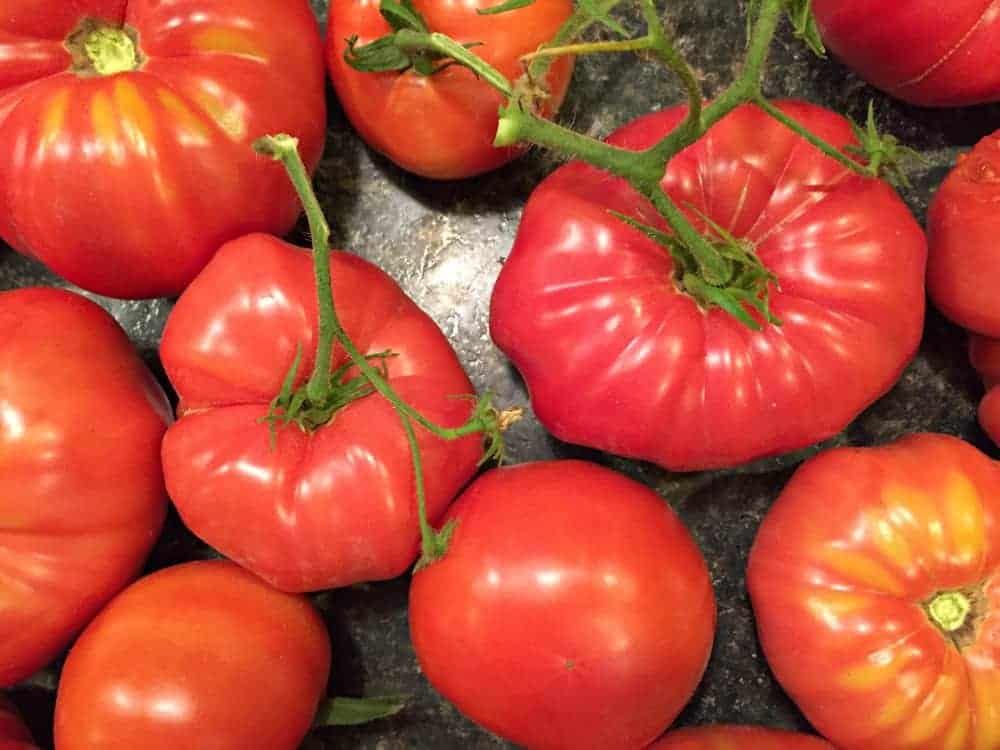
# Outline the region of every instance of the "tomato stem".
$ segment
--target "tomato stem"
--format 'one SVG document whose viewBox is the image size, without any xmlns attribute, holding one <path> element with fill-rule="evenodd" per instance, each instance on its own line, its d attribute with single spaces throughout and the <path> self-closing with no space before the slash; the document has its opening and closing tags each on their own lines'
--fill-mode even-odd
<svg viewBox="0 0 1000 750">
<path fill-rule="evenodd" d="M 965 625 L 972 610 L 972 601 L 962 591 L 947 591 L 936 595 L 927 603 L 926 610 L 932 621 L 944 632 L 950 634 L 959 630 Z"/>
<path fill-rule="evenodd" d="M 136 70 L 141 67 L 144 59 L 139 49 L 137 34 L 132 28 L 111 25 L 104 21 L 92 18 L 85 18 L 67 38 L 65 44 L 70 53 L 72 61 L 72 71 L 81 76 L 108 76 Z"/>
</svg>

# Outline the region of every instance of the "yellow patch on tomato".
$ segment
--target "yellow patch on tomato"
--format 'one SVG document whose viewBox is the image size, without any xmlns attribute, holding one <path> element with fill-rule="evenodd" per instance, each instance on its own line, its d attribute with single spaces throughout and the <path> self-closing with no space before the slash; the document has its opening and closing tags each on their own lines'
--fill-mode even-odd
<svg viewBox="0 0 1000 750">
<path fill-rule="evenodd" d="M 114 102 L 117 110 L 123 132 L 135 151 L 144 156 L 148 156 L 153 152 L 154 148 L 151 142 L 155 135 L 156 123 L 151 109 L 135 85 L 125 77 L 118 77 L 115 81 L 113 91 Z"/>
<path fill-rule="evenodd" d="M 42 122 L 41 143 L 48 146 L 60 137 L 67 113 L 70 94 L 69 89 L 61 89 L 50 99 L 44 111 Z"/>
<path fill-rule="evenodd" d="M 206 146 L 210 143 L 208 127 L 186 103 L 178 96 L 168 89 L 163 88 L 156 91 L 156 97 L 168 115 L 166 120 L 171 122 L 180 143 L 185 146 Z"/>
<path fill-rule="evenodd" d="M 847 551 L 838 547 L 831 546 L 824 549 L 823 558 L 828 568 L 843 577 L 845 583 L 866 588 L 896 596 L 902 596 L 904 592 L 904 584 L 897 574 L 889 569 L 869 554 Z"/>
<path fill-rule="evenodd" d="M 250 57 L 256 59 L 265 59 L 265 54 L 249 35 L 231 28 L 212 28 L 201 31 L 193 37 L 192 44 L 198 51 L 229 54 Z"/>
<path fill-rule="evenodd" d="M 949 669 L 940 675 L 931 692 L 901 729 L 901 745 L 920 745 L 940 736 L 948 722 L 954 721 L 957 704 L 963 693 L 963 681 Z"/>
<path fill-rule="evenodd" d="M 858 691 L 872 691 L 884 688 L 898 680 L 900 675 L 906 668 L 922 659 L 923 655 L 920 650 L 904 645 L 885 648 L 873 653 L 863 662 L 846 667 L 841 673 L 837 681 L 843 687 Z"/>
<path fill-rule="evenodd" d="M 946 518 L 950 547 L 950 563 L 976 568 L 986 553 L 985 522 L 981 498 L 976 489 L 965 475 L 953 472 L 949 477 L 945 487 L 943 512 Z"/>
</svg>

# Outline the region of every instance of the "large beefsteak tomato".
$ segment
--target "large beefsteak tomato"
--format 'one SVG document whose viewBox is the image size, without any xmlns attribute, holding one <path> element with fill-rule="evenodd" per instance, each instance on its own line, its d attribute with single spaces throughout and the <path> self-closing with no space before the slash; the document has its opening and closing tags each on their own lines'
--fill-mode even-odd
<svg viewBox="0 0 1000 750">
<path fill-rule="evenodd" d="M 648 748 L 648 750 L 835 750 L 832 745 L 815 736 L 780 730 L 749 726 L 718 725 L 683 729 L 672 732 Z"/>
<path fill-rule="evenodd" d="M 961 440 L 943 435 L 916 434 L 884 447 L 832 450 L 809 461 L 798 470 L 764 520 L 750 555 L 747 578 L 763 650 L 774 674 L 816 728 L 842 750 L 997 750 L 1000 746 L 1000 465 Z"/>
<path fill-rule="evenodd" d="M 1000 1 L 990 0 L 812 0 L 812 6 L 824 41 L 836 55 L 868 82 L 895 97 L 918 105 L 943 107 L 968 105 L 1000 100 L 1000 67 L 996 63 L 1000 40 Z"/>
<path fill-rule="evenodd" d="M 928 253 L 927 286 L 932 302 L 950 319 L 968 329 L 993 338 L 1000 338 L 1000 298 L 995 291 L 1000 285 L 1000 146 L 1000 130 L 979 142 L 970 153 L 961 155 L 956 166 L 945 179 L 934 196 L 928 211 Z"/>
<path fill-rule="evenodd" d="M 326 131 L 322 42 L 307 0 L 5 0 L 0 9 L 0 237 L 19 251 L 36 257 L 71 282 L 92 291 L 116 297 L 174 296 L 186 286 L 222 243 L 251 231 L 286 232 L 301 211 L 296 196 L 280 166 L 254 154 L 250 146 L 262 134 L 287 131 L 300 139 L 303 156 L 311 167 L 318 163 Z"/>
<path fill-rule="evenodd" d="M 646 746 L 669 726 L 691 696 L 707 664 L 715 628 L 715 601 L 705 561 L 687 530 L 663 499 L 651 490 L 608 469 L 579 461 L 537 463 L 493 470 L 475 480 L 445 516 L 456 524 L 447 554 L 415 573 L 410 592 L 410 628 L 416 655 L 429 681 L 465 714 L 500 735 L 534 750 L 633 750 Z"/>
<path fill-rule="evenodd" d="M 0 694 L 0 750 L 37 750 L 30 733 L 24 725 L 18 715 L 14 706 Z"/>
<path fill-rule="evenodd" d="M 97 305 L 73 293 L 52 289 L 26 289 L 0 293 L 0 686 L 9 686 L 27 677 L 57 655 L 106 602 L 136 575 L 157 537 L 167 507 L 160 461 L 160 444 L 170 417 L 166 398 L 112 317 Z"/>
<path fill-rule="evenodd" d="M 753 331 L 720 308 L 703 309 L 674 283 L 674 263 L 662 246 L 613 215 L 613 211 L 665 229 L 654 208 L 625 182 L 578 161 L 562 167 L 545 180 L 530 197 L 513 247 L 494 288 L 490 321 L 493 338 L 524 375 L 537 417 L 559 439 L 651 461 L 674 470 L 715 468 L 802 448 L 836 434 L 894 383 L 918 346 L 923 324 L 926 245 L 922 231 L 898 196 L 883 182 L 854 174 L 749 104 L 725 117 L 704 138 L 672 159 L 662 183 L 667 194 L 702 227 L 700 213 L 751 245 L 780 285 L 771 292 L 771 309 L 784 323 Z M 681 122 L 686 109 L 672 108 L 640 118 L 609 137 L 609 143 L 636 151 L 651 146 Z M 811 104 L 780 101 L 782 111 L 838 147 L 852 142 L 852 130 L 845 118 Z"/>
<path fill-rule="evenodd" d="M 269 426 L 262 421 L 301 347 L 300 382 L 313 370 L 318 322 L 315 284 L 311 253 L 267 235 L 251 235 L 225 245 L 179 300 L 167 322 L 160 349 L 164 367 L 179 396 L 178 420 L 168 431 L 162 448 L 167 489 L 186 524 L 205 541 L 279 588 L 290 591 L 309 591 L 398 576 L 415 560 L 419 535 L 409 444 L 393 405 L 377 394 L 346 404 L 327 424 L 307 432 L 292 424 L 278 431 L 272 444 Z M 445 426 L 460 426 L 472 411 L 471 384 L 442 332 L 383 271 L 356 256 L 334 251 L 331 258 L 335 305 L 346 331 L 363 354 L 392 353 L 382 361 L 396 393 L 430 419 Z M 429 516 L 433 522 L 474 472 L 483 450 L 477 435 L 447 443 L 418 427 L 425 472 Z M 347 358 L 338 346 L 330 366 L 335 371 Z"/>
<path fill-rule="evenodd" d="M 331 661 L 329 637 L 323 619 L 305 598 L 279 592 L 229 561 L 201 561 L 163 569 L 137 582 L 113 600 L 88 627 L 69 653 L 58 687 L 55 721 L 56 750 L 134 749 L 151 750 L 295 750 L 311 727 L 321 697 L 325 694 Z"/>
<path fill-rule="evenodd" d="M 333 83 L 350 122 L 369 145 L 408 171 L 434 179 L 455 179 L 474 175 L 496 168 L 517 156 L 519 149 L 493 147 L 503 97 L 469 70 L 456 64 L 426 77 L 414 71 L 374 73 L 356 71 L 344 58 L 351 38 L 357 36 L 356 45 L 368 44 L 392 30 L 379 11 L 379 2 L 367 0 L 339 0 L 330 4 L 328 27 L 328 65 Z M 499 4 L 493 0 L 415 0 L 413 6 L 432 31 L 445 33 L 465 45 L 509 79 L 517 79 L 523 72 L 521 56 L 534 51 L 554 36 L 573 11 L 571 0 L 537 0 L 525 6 L 495 15 L 481 15 L 477 12 Z M 543 78 L 548 94 L 540 109 L 549 117 L 559 109 L 572 73 L 572 58 L 560 58 Z"/>
</svg>

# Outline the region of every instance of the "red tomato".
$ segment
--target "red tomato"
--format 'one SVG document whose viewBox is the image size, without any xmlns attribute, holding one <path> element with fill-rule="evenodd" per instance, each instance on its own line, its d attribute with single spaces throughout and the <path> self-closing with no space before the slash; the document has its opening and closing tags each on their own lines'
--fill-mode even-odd
<svg viewBox="0 0 1000 750">
<path fill-rule="evenodd" d="M 996 239 L 1000 234 L 1000 130 L 984 139 L 968 154 L 961 155 L 957 165 L 940 186 L 930 206 L 928 216 L 928 291 L 934 304 L 948 317 L 965 328 L 992 337 L 1000 337 L 1000 302 L 995 291 L 1000 282 L 1000 245 Z"/>
<path fill-rule="evenodd" d="M 75 284 L 98 293 L 120 297 L 152 297 L 179 294 L 223 242 L 254 230 L 285 233 L 301 211 L 299 202 L 280 165 L 254 154 L 250 144 L 265 133 L 287 132 L 300 137 L 303 156 L 311 167 L 318 163 L 326 130 L 322 46 L 313 13 L 305 0 L 4 0 L 0 25 L 0 237 L 21 252 L 32 255 Z M 123 28 L 139 38 L 138 69 L 103 76 L 85 68 L 87 39 L 94 48 L 103 32 L 127 40 Z M 94 23 L 107 28 L 87 36 Z"/>
<path fill-rule="evenodd" d="M 1000 351 L 1000 340 L 991 339 L 973 334 L 970 337 L 970 358 L 974 367 L 982 379 L 987 390 L 979 406 L 978 413 L 979 423 L 994 442 L 1000 445 L 1000 386 Z"/>
<path fill-rule="evenodd" d="M 357 34 L 359 46 L 370 42 L 392 31 L 379 12 L 379 3 L 366 0 L 340 0 L 329 5 L 327 52 L 331 78 L 345 112 L 366 143 L 408 171 L 435 179 L 454 179 L 475 175 L 495 168 L 513 159 L 521 150 L 493 147 L 503 97 L 469 70 L 456 65 L 428 77 L 412 72 L 362 73 L 349 66 L 344 59 L 350 37 Z M 494 0 L 471 0 L 459 4 L 450 0 L 414 0 L 413 4 L 431 30 L 447 34 L 460 43 L 479 43 L 471 50 L 513 81 L 524 72 L 519 58 L 551 40 L 573 11 L 571 0 L 536 0 L 529 6 L 495 15 L 480 15 L 475 11 L 500 4 Z M 573 66 L 570 58 L 562 58 L 553 65 L 545 80 L 550 96 L 542 110 L 548 117 L 557 112 L 569 83 Z"/>
<path fill-rule="evenodd" d="M 1000 5 L 994 0 L 835 0 L 813 0 L 812 5 L 824 42 L 847 65 L 872 85 L 902 100 L 924 106 L 961 106 L 1000 100 L 1000 68 L 996 64 L 997 49 L 1000 44 Z"/>
<path fill-rule="evenodd" d="M 566 749 L 634 750 L 651 742 L 670 724 L 691 696 L 707 664 L 715 628 L 715 601 L 705 562 L 689 533 L 664 500 L 646 487 L 601 467 L 576 460 L 530 464 L 493 470 L 476 480 L 446 515 L 458 523 L 445 557 L 415 573 L 410 592 L 410 629 L 417 657 L 430 683 L 465 714 L 497 734 L 534 750 Z"/>
<path fill-rule="evenodd" d="M 786 731 L 747 726 L 734 726 L 721 725 L 682 729 L 672 732 L 648 748 L 648 750 L 835 750 L 833 746 L 817 737 Z"/>
<path fill-rule="evenodd" d="M 37 750 L 30 733 L 21 721 L 14 706 L 0 694 L 0 750 Z"/>
<path fill-rule="evenodd" d="M 399 418 L 391 404 L 379 395 L 367 396 L 341 409 L 329 423 L 308 434 L 293 425 L 279 431 L 273 448 L 267 424 L 260 423 L 302 344 L 301 383 L 313 369 L 317 328 L 316 295 L 310 253 L 265 235 L 252 235 L 227 244 L 179 300 L 166 325 L 161 346 L 163 365 L 180 398 L 177 423 L 168 431 L 162 450 L 168 491 L 188 527 L 208 543 L 284 591 L 310 591 L 399 576 L 415 560 L 419 535 L 410 452 Z M 332 253 L 334 297 L 344 327 L 362 353 L 394 352 L 386 361 L 390 382 L 401 397 L 430 419 L 445 426 L 462 425 L 471 410 L 471 385 L 449 344 L 435 324 L 377 267 L 345 252 Z M 482 451 L 478 435 L 448 443 L 417 427 L 424 462 L 429 518 L 436 519 L 474 472 Z M 331 370 L 347 359 L 338 347 Z"/>
<path fill-rule="evenodd" d="M 654 208 L 624 182 L 577 161 L 559 169 L 539 186 L 528 201 L 514 246 L 493 291 L 490 332 L 525 377 L 537 417 L 559 439 L 684 470 L 723 467 L 802 448 L 836 434 L 894 383 L 920 343 L 924 313 L 925 240 L 920 229 L 901 200 L 886 184 L 854 175 L 753 106 L 745 106 L 718 123 L 707 136 L 672 160 L 662 184 L 680 208 L 703 214 L 754 246 L 759 259 L 780 280 L 780 290 L 771 290 L 772 310 L 784 323 L 754 332 L 720 308 L 705 310 L 673 284 L 674 265 L 664 248 L 611 214 L 613 210 L 662 227 Z M 638 119 L 609 138 L 612 144 L 635 150 L 651 146 L 680 122 L 686 110 L 673 108 Z M 840 115 L 805 103 L 781 102 L 780 109 L 837 146 L 851 142 L 851 127 Z"/>
<path fill-rule="evenodd" d="M 143 579 L 122 593 L 93 621 L 70 652 L 60 679 L 55 714 L 55 743 L 57 750 L 137 750 L 178 750 L 197 747 L 215 750 L 294 750 L 308 732 L 327 683 L 331 659 L 329 639 L 324 621 L 306 599 L 277 591 L 228 561 L 202 561 L 166 568 Z"/>
<path fill-rule="evenodd" d="M 751 553 L 747 578 L 763 650 L 774 674 L 814 726 L 842 750 L 995 750 L 1000 747 L 1000 465 L 956 437 L 919 433 L 882 448 L 835 449 L 805 463 L 795 474 L 763 522 Z"/>
<path fill-rule="evenodd" d="M 48 663 L 115 593 L 125 586 L 140 569 L 160 530 L 166 507 L 159 449 L 169 416 L 167 400 L 112 317 L 93 303 L 77 295 L 54 289 L 27 289 L 0 293 L 0 687 L 15 684 Z"/>
</svg>

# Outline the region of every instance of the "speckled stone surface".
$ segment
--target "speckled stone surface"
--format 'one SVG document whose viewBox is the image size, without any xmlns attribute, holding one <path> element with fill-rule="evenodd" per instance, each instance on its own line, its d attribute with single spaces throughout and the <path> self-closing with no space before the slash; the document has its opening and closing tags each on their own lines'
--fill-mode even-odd
<svg viewBox="0 0 1000 750">
<path fill-rule="evenodd" d="M 530 190 L 556 163 L 537 150 L 495 174 L 447 185 L 414 178 L 367 149 L 350 129 L 331 92 L 327 150 L 317 178 L 318 191 L 333 224 L 335 243 L 383 265 L 448 334 L 478 388 L 494 390 L 502 404 L 528 403 L 523 383 L 487 336 L 488 295 L 516 231 L 520 211 Z M 795 459 L 771 461 L 734 471 L 681 475 L 558 443 L 529 414 L 508 433 L 511 462 L 576 455 L 607 464 L 655 488 L 680 514 L 705 552 L 718 598 L 719 622 L 714 653 L 705 679 L 677 723 L 748 722 L 806 729 L 807 725 L 770 675 L 760 653 L 744 585 L 745 560 L 759 522 L 792 472 Z M 406 609 L 408 578 L 326 593 L 314 597 L 329 622 L 336 657 L 330 691 L 350 695 L 400 694 L 410 697 L 407 709 L 395 719 L 360 728 L 316 732 L 309 747 L 366 750 L 512 748 L 474 725 L 438 696 L 420 674 L 408 636 Z M 865 85 L 835 61 L 816 59 L 784 30 L 775 44 L 766 87 L 769 95 L 801 97 L 862 119 L 869 99 L 875 99 L 882 127 L 926 155 L 904 197 L 922 222 L 931 194 L 959 151 L 1000 126 L 1000 106 L 944 111 L 922 110 L 892 101 Z M 987 451 L 996 452 L 975 424 L 975 408 L 982 391 L 966 359 L 964 333 L 930 310 L 921 351 L 896 387 L 831 443 L 858 445 L 880 444 L 910 431 L 933 430 L 962 436 Z M 658 67 L 625 56 L 582 59 L 561 116 L 578 130 L 603 136 L 633 116 L 681 101 L 680 87 Z M 668 5 L 681 49 L 698 69 L 710 96 L 731 81 L 745 37 L 740 5 L 729 0 L 676 0 Z M 121 322 L 157 373 L 156 344 L 170 305 L 169 301 L 123 302 L 100 299 Z M 46 739 L 58 664 L 13 692 L 41 738 Z M 211 554 L 172 517 L 149 565 L 153 568 Z M 0 290 L 35 284 L 63 284 L 37 264 L 0 247 Z M 326 0 L 312 0 L 320 19 L 325 15 Z"/>
</svg>

